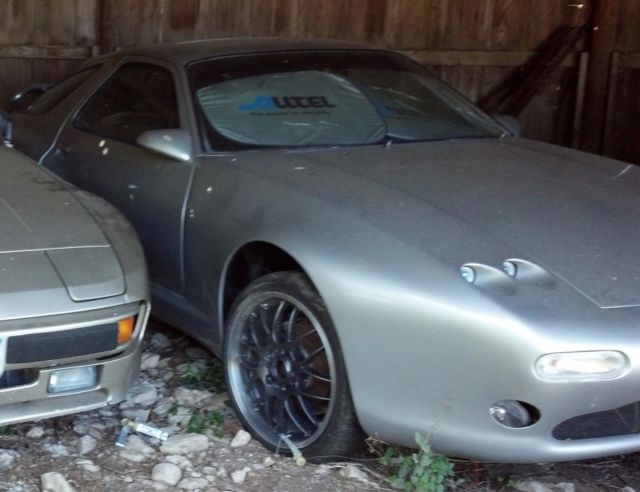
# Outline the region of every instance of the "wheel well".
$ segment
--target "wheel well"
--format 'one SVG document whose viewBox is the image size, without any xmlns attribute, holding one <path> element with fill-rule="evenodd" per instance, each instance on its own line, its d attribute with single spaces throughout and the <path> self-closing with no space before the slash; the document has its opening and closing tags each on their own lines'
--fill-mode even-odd
<svg viewBox="0 0 640 492">
<path fill-rule="evenodd" d="M 226 322 L 227 313 L 240 292 L 256 279 L 270 273 L 282 271 L 302 270 L 301 265 L 290 255 L 282 249 L 270 243 L 262 242 L 254 242 L 245 245 L 235 253 L 227 268 L 224 280 L 223 306 L 223 321 Z"/>
</svg>

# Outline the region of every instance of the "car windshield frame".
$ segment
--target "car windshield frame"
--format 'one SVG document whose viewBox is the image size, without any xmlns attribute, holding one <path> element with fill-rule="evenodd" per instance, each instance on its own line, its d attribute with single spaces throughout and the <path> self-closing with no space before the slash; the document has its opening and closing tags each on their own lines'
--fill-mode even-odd
<svg viewBox="0 0 640 492">
<path fill-rule="evenodd" d="M 337 50 L 291 50 L 217 56 L 193 61 L 185 65 L 197 121 L 205 152 L 281 148 L 292 149 L 370 145 L 393 143 L 412 143 L 445 140 L 477 138 L 499 138 L 507 133 L 498 123 L 462 95 L 436 77 L 417 62 L 403 55 L 383 50 Z M 387 133 L 374 141 L 341 143 L 257 144 L 239 141 L 226 135 L 212 124 L 198 96 L 198 92 L 231 81 L 274 75 L 307 72 L 339 74 L 341 70 L 365 70 L 405 72 L 414 76 L 445 105 L 457 116 L 473 122 L 479 133 L 474 135 L 452 135 L 414 139 L 397 138 Z M 369 101 L 374 108 L 374 102 Z"/>
</svg>

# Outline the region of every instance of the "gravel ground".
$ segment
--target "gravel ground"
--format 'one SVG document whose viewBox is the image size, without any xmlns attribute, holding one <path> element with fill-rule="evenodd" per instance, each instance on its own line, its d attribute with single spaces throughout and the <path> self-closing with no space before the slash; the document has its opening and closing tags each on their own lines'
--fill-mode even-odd
<svg viewBox="0 0 640 492">
<path fill-rule="evenodd" d="M 379 466 L 375 452 L 349 463 L 298 466 L 292 459 L 275 455 L 253 440 L 242 428 L 229 406 L 220 373 L 220 363 L 196 343 L 168 327 L 152 321 L 146 336 L 140 381 L 123 403 L 83 414 L 0 428 L 0 491 L 23 492 L 50 490 L 55 492 L 86 491 L 130 491 L 175 490 L 283 492 L 392 490 L 386 478 L 390 470 Z M 465 491 L 518 490 L 536 492 L 555 491 L 560 492 L 614 490 L 629 492 L 640 489 L 640 455 L 553 465 L 503 465 L 454 460 L 455 481 L 450 488 Z M 163 441 L 132 431 L 127 438 L 125 447 L 115 446 L 124 419 L 146 423 L 169 433 L 169 439 Z M 374 448 L 379 452 L 384 450 L 378 443 Z"/>
</svg>

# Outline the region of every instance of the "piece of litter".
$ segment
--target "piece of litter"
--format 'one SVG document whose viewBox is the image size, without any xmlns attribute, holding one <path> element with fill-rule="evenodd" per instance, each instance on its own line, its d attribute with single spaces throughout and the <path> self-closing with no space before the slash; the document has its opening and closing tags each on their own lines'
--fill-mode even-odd
<svg viewBox="0 0 640 492">
<path fill-rule="evenodd" d="M 168 439 L 169 433 L 147 424 L 133 421 L 129 419 L 124 419 L 122 423 L 123 426 L 116 440 L 116 446 L 121 447 L 125 447 L 129 433 L 132 431 L 154 438 L 164 441 Z"/>
</svg>

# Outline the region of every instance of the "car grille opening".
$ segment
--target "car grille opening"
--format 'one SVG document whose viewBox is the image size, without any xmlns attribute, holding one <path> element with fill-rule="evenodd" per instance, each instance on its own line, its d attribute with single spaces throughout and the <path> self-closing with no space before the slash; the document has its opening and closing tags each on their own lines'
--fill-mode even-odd
<svg viewBox="0 0 640 492">
<path fill-rule="evenodd" d="M 19 336 L 13 336 L 8 339 L 6 364 L 20 364 L 62 359 L 105 352 L 113 350 L 117 347 L 118 323 L 109 323 L 100 325 L 62 331 L 56 331 Z"/>
<path fill-rule="evenodd" d="M 562 440 L 573 440 L 610 437 L 634 434 L 640 432 L 640 402 L 635 402 L 625 406 L 610 410 L 581 415 L 566 420 L 555 427 L 552 434 L 555 439 Z"/>
</svg>

